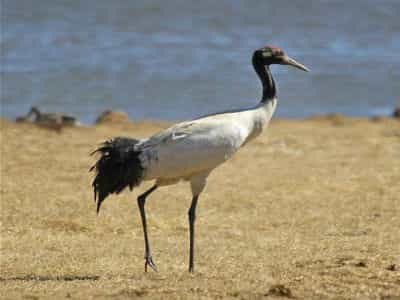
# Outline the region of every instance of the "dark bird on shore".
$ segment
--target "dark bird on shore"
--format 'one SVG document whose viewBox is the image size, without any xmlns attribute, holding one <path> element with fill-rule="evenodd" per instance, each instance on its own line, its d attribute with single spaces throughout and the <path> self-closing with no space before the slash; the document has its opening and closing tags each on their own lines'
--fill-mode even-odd
<svg viewBox="0 0 400 300">
<path fill-rule="evenodd" d="M 400 107 L 399 107 L 395 108 L 395 109 L 393 113 L 393 117 L 395 118 L 399 118 L 400 120 Z"/>
<path fill-rule="evenodd" d="M 32 107 L 29 112 L 25 116 L 17 117 L 15 122 L 27 122 L 33 123 L 42 127 L 53 129 L 60 131 L 63 127 L 74 126 L 79 126 L 80 124 L 75 117 L 67 115 L 60 113 L 44 113 L 40 111 L 37 107 Z"/>
<path fill-rule="evenodd" d="M 117 137 L 105 142 L 93 153 L 99 153 L 100 157 L 91 170 L 95 170 L 95 176 L 93 184 L 98 213 L 102 203 L 108 195 L 121 193 L 128 186 L 131 190 L 145 180 L 155 180 L 155 184 L 137 198 L 144 233 L 145 249 L 145 272 L 148 267 L 157 270 L 152 258 L 147 230 L 145 203 L 147 197 L 159 187 L 174 184 L 181 180 L 190 182 L 192 194 L 192 201 L 188 212 L 189 224 L 189 272 L 194 272 L 194 239 L 196 208 L 199 197 L 205 186 L 208 177 L 212 170 L 229 159 L 240 148 L 259 135 L 269 123 L 277 105 L 276 88 L 269 66 L 273 64 L 289 65 L 304 71 L 309 71 L 306 67 L 287 56 L 281 49 L 276 47 L 266 46 L 255 51 L 252 58 L 252 64 L 262 83 L 263 91 L 261 102 L 251 108 L 213 114 L 190 121 L 179 123 L 148 138 L 139 140 L 125 137 Z"/>
</svg>

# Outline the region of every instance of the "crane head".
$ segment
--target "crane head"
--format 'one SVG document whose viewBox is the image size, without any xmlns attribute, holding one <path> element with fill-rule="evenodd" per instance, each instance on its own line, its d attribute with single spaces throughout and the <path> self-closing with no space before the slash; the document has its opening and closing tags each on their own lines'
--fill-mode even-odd
<svg viewBox="0 0 400 300">
<path fill-rule="evenodd" d="M 266 46 L 256 50 L 254 53 L 254 58 L 261 62 L 264 65 L 278 64 L 285 65 L 289 65 L 297 68 L 304 71 L 309 71 L 309 69 L 303 65 L 299 63 L 285 54 L 283 50 L 277 47 L 271 46 Z"/>
</svg>

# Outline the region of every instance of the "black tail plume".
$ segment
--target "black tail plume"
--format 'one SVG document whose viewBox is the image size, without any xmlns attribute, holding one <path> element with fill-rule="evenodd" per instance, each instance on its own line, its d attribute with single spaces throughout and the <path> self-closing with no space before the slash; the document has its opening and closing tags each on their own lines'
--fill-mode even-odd
<svg viewBox="0 0 400 300">
<path fill-rule="evenodd" d="M 118 137 L 105 142 L 96 150 L 90 154 L 100 153 L 101 155 L 97 162 L 91 167 L 90 171 L 94 170 L 96 174 L 92 184 L 94 191 L 94 200 L 97 201 L 97 212 L 98 214 L 102 203 L 108 195 L 114 193 L 118 194 L 128 186 L 132 190 L 134 186 L 139 185 L 143 177 L 143 168 L 139 156 L 141 152 L 135 149 L 135 145 L 140 141 L 134 139 L 122 137 Z"/>
</svg>

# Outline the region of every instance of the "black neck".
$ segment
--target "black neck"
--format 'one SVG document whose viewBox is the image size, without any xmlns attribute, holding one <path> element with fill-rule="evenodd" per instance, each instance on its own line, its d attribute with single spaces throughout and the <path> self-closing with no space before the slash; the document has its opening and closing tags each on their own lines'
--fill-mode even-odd
<svg viewBox="0 0 400 300">
<path fill-rule="evenodd" d="M 255 56 L 253 56 L 253 61 L 252 59 L 253 66 L 260 79 L 262 83 L 263 89 L 263 93 L 261 101 L 261 103 L 265 103 L 274 98 L 275 98 L 276 94 L 276 90 L 275 83 L 269 68 L 269 64 L 265 64 L 259 59 Z"/>
</svg>

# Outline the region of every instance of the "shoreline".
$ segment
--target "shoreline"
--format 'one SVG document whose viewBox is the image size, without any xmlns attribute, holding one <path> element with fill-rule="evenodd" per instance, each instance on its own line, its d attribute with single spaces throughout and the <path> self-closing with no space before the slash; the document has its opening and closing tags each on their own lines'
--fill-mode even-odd
<svg viewBox="0 0 400 300">
<path fill-rule="evenodd" d="M 274 116 L 270 122 L 279 121 L 297 122 L 310 121 L 318 121 L 359 120 L 363 120 L 377 122 L 387 120 L 400 120 L 398 116 L 398 112 L 399 108 L 395 108 L 392 115 L 384 115 L 362 116 L 351 116 L 338 113 L 317 114 L 302 118 L 292 118 L 278 117 Z M 152 119 L 136 119 L 138 120 L 130 119 L 124 112 L 116 111 L 111 112 L 118 114 L 115 120 L 113 115 L 111 118 L 103 122 L 97 122 L 96 120 L 90 124 L 83 123 L 77 126 L 72 126 L 79 128 L 79 127 L 88 128 L 96 126 L 101 125 L 107 124 L 112 126 L 116 124 L 130 123 L 135 124 L 154 124 L 163 127 L 182 122 L 190 121 L 194 119 L 180 120 L 174 120 Z M 0 121 L 2 122 L 15 123 L 19 123 L 14 120 L 6 117 L 0 116 Z M 35 125 L 35 122 L 24 122 L 24 124 L 31 125 Z M 123 114 L 125 115 L 121 120 L 119 114 Z"/>
<path fill-rule="evenodd" d="M 193 118 L 172 120 L 166 119 L 154 119 L 146 118 L 136 119 L 131 119 L 125 111 L 113 110 L 105 110 L 97 117 L 90 123 L 85 123 L 75 117 L 66 115 L 63 113 L 58 112 L 54 113 L 49 113 L 42 111 L 43 114 L 53 114 L 62 115 L 74 118 L 79 124 L 86 127 L 96 125 L 101 118 L 105 119 L 107 121 L 113 121 L 113 120 L 118 122 L 128 120 L 132 122 L 145 123 L 150 123 L 171 124 L 188 121 L 203 117 L 201 116 L 193 116 Z M 287 120 L 300 121 L 312 119 L 340 119 L 338 118 L 346 119 L 368 119 L 377 120 L 395 118 L 400 118 L 400 105 L 399 107 L 395 107 L 391 110 L 388 109 L 386 114 L 353 115 L 350 115 L 337 112 L 319 113 L 303 117 L 286 117 L 274 116 L 272 120 Z M 27 119 L 25 116 L 18 116 L 13 119 L 4 116 L 0 116 L 0 119 L 6 120 L 12 122 L 15 120 Z M 32 107 L 31 110 L 35 108 L 37 107 Z M 110 116 L 106 115 L 110 113 Z"/>
</svg>

